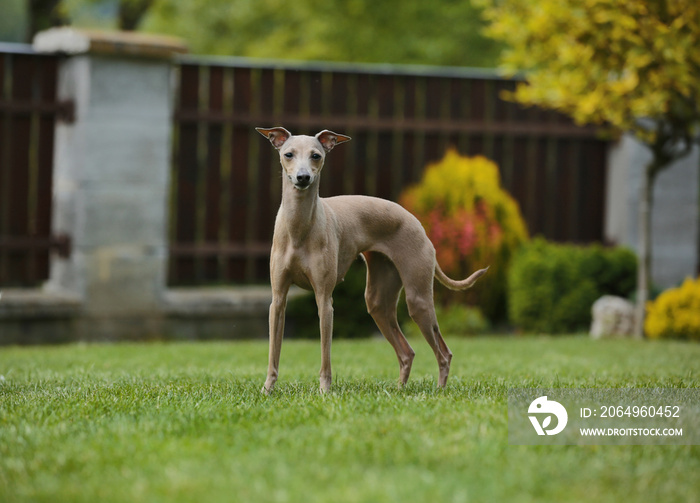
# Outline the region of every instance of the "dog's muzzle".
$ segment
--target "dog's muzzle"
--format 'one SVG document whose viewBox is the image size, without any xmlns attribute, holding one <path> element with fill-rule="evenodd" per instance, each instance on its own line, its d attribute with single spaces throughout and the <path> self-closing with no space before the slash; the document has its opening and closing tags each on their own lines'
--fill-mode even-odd
<svg viewBox="0 0 700 503">
<path fill-rule="evenodd" d="M 297 189 L 301 190 L 305 190 L 310 186 L 312 179 L 311 174 L 305 170 L 301 170 L 292 181 Z"/>
</svg>

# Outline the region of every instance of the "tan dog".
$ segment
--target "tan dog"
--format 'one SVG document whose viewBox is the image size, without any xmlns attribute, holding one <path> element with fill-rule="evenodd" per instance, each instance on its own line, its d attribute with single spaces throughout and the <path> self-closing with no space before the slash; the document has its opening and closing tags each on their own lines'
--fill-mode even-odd
<svg viewBox="0 0 700 503">
<path fill-rule="evenodd" d="M 405 286 L 408 311 L 434 352 L 439 366 L 439 387 L 445 387 L 448 376 L 452 354 L 440 334 L 433 303 L 433 277 L 450 289 L 459 290 L 471 287 L 488 269 L 478 270 L 465 280 L 455 281 L 447 277 L 438 265 L 434 248 L 419 221 L 399 204 L 373 197 L 355 196 L 319 197 L 319 181 L 326 154 L 338 144 L 349 141 L 350 137 L 325 130 L 314 136 L 294 136 L 282 127 L 271 128 L 256 128 L 279 151 L 283 174 L 282 202 L 276 217 L 270 263 L 272 302 L 270 309 L 269 363 L 267 377 L 263 391 L 269 393 L 277 382 L 288 290 L 292 284 L 314 291 L 319 313 L 322 355 L 320 375 L 320 391 L 329 391 L 331 384 L 331 345 L 333 322 L 332 293 L 337 284 L 341 282 L 353 261 L 361 254 L 367 264 L 367 282 L 365 296 L 368 310 L 382 333 L 393 347 L 399 360 L 401 385 L 407 382 L 415 353 L 400 330 L 396 314 L 400 290 Z"/>
</svg>

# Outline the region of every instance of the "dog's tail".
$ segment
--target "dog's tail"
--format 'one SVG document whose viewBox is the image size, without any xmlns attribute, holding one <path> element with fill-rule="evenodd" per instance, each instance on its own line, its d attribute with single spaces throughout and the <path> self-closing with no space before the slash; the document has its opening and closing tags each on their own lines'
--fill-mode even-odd
<svg viewBox="0 0 700 503">
<path fill-rule="evenodd" d="M 489 267 L 476 271 L 467 278 L 460 281 L 456 281 L 448 277 L 442 270 L 436 260 L 435 271 L 435 276 L 442 285 L 452 290 L 464 290 L 473 286 L 479 278 L 485 274 L 488 271 Z"/>
</svg>

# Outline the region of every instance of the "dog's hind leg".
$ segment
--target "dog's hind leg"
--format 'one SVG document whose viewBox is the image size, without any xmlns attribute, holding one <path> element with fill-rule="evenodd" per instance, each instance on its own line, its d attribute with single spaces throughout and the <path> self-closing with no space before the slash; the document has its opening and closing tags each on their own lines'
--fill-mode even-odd
<svg viewBox="0 0 700 503">
<path fill-rule="evenodd" d="M 401 331 L 397 319 L 397 304 L 402 285 L 401 279 L 395 265 L 384 255 L 377 252 L 368 252 L 363 255 L 367 266 L 367 281 L 365 295 L 368 310 L 381 332 L 395 350 L 400 366 L 400 385 L 405 385 L 409 377 L 415 353 Z"/>
<path fill-rule="evenodd" d="M 450 369 L 452 354 L 444 341 L 440 332 L 434 307 L 433 300 L 432 275 L 419 281 L 415 281 L 410 285 L 406 284 L 406 299 L 410 315 L 419 327 L 424 337 L 433 351 L 437 360 L 439 368 L 439 378 L 438 383 L 439 387 L 445 387 Z"/>
</svg>

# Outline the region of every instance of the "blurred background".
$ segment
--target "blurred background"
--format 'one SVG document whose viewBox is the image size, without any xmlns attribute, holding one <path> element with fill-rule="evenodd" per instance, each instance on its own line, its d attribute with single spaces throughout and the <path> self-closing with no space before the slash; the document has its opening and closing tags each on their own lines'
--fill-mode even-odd
<svg viewBox="0 0 700 503">
<path fill-rule="evenodd" d="M 483 36 L 480 31 L 484 24 L 479 11 L 469 2 L 442 1 L 432 5 L 417 1 L 376 3 L 367 0 L 322 2 L 314 0 L 294 2 L 264 1 L 142 0 L 100 1 L 94 0 L 8 0 L 3 3 L 3 15 L 0 21 L 0 40 L 16 42 L 30 42 L 36 32 L 55 26 L 69 24 L 76 27 L 131 30 L 177 35 L 185 39 L 192 53 L 232 56 L 334 61 L 496 67 L 500 47 L 498 43 Z"/>
<path fill-rule="evenodd" d="M 269 290 L 269 247 L 281 190 L 277 155 L 255 134 L 254 126 L 284 125 L 293 132 L 311 134 L 327 128 L 350 135 L 354 140 L 332 153 L 322 180 L 321 195 L 368 194 L 401 202 L 420 219 L 437 249 L 439 261 L 453 278 L 490 264 L 489 279 L 467 294 L 435 293 L 445 322 L 467 333 L 511 331 L 565 333 L 589 330 L 594 301 L 609 295 L 627 302 L 616 316 L 627 319 L 636 295 L 640 236 L 637 218 L 644 169 L 654 150 L 605 117 L 582 118 L 566 106 L 521 99 L 514 92 L 526 83 L 525 74 L 499 69 L 517 46 L 494 21 L 494 6 L 484 1 L 325 1 L 81 0 L 47 1 L 4 0 L 0 28 L 0 222 L 0 312 L 6 342 L 79 339 L 265 337 Z M 654 198 L 651 297 L 697 275 L 700 262 L 698 212 L 698 147 L 656 180 Z M 363 304 L 364 270 L 358 263 L 336 293 L 336 335 L 369 336 L 375 330 Z M 314 336 L 317 331 L 314 300 L 299 294 L 290 305 L 290 334 Z M 619 21 L 600 18 L 597 34 L 636 29 L 622 15 Z M 596 62 L 593 48 L 580 54 L 563 51 L 561 60 Z M 525 32 L 548 12 L 544 3 L 538 18 L 523 11 Z M 522 67 L 542 65 L 535 51 Z"/>
</svg>

